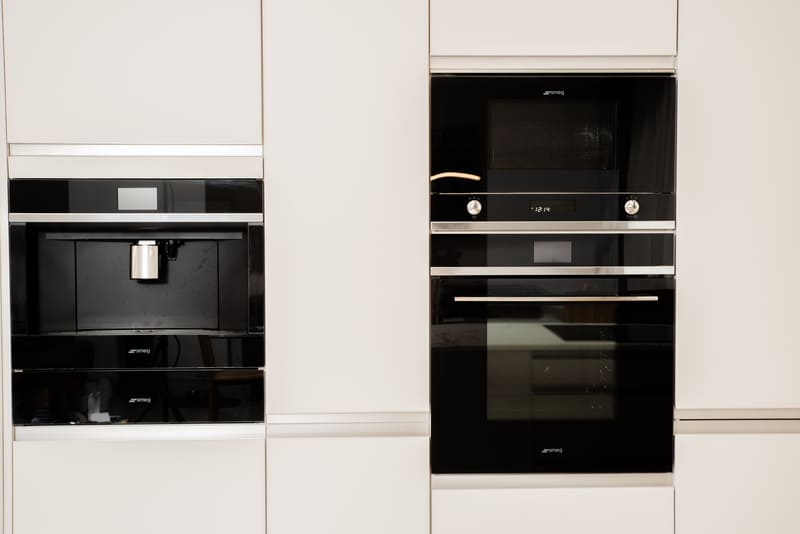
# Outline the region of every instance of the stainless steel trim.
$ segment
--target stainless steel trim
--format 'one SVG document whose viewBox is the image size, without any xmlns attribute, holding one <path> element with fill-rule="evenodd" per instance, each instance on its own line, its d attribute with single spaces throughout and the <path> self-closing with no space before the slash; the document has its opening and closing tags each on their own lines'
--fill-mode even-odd
<svg viewBox="0 0 800 534">
<path fill-rule="evenodd" d="M 680 420 L 767 420 L 796 419 L 800 420 L 800 409 L 784 408 L 776 409 L 676 409 L 674 412 L 675 419 Z"/>
<path fill-rule="evenodd" d="M 444 172 L 433 175 L 430 177 L 430 181 L 434 181 L 439 179 L 448 178 L 455 178 L 468 180 L 475 181 L 481 181 L 481 176 L 469 173 L 459 172 L 450 172 Z"/>
<path fill-rule="evenodd" d="M 578 195 L 584 196 L 611 195 L 619 196 L 634 195 L 640 196 L 651 195 L 672 195 L 672 193 L 655 193 L 644 191 L 597 191 L 593 192 L 581 191 L 482 191 L 480 192 L 438 192 L 434 195 L 445 196 L 487 196 L 496 195 L 500 196 L 519 195 L 525 195 L 527 196 L 534 195 L 538 196 L 543 195 Z"/>
<path fill-rule="evenodd" d="M 263 145 L 134 145 L 112 144 L 39 144 L 21 143 L 23 144 L 9 144 L 9 156 L 142 156 L 146 157 L 159 156 L 263 156 Z"/>
<path fill-rule="evenodd" d="M 510 489 L 563 488 L 608 487 L 672 487 L 672 473 L 635 473 L 633 474 L 517 474 L 501 475 L 495 474 L 463 475 L 431 475 L 431 489 L 436 490 Z"/>
<path fill-rule="evenodd" d="M 268 414 L 266 420 L 268 424 L 337 424 L 360 423 L 428 423 L 430 419 L 430 412 L 346 412 L 342 413 L 289 414 Z"/>
<path fill-rule="evenodd" d="M 659 300 L 659 296 L 575 296 L 553 297 L 537 297 L 533 296 L 513 297 L 461 297 L 455 296 L 453 302 L 500 303 L 540 303 L 581 302 L 655 302 Z"/>
<path fill-rule="evenodd" d="M 259 213 L 9 213 L 9 222 L 50 222 L 73 223 L 90 223 L 111 222 L 116 223 L 137 222 L 171 223 L 263 223 L 263 214 Z"/>
<path fill-rule="evenodd" d="M 541 266 L 522 266 L 520 267 L 431 267 L 430 272 L 431 276 L 551 276 L 555 275 L 578 276 L 606 275 L 611 276 L 634 275 L 675 275 L 675 266 L 610 266 L 606 267 L 594 266 L 549 267 Z"/>
<path fill-rule="evenodd" d="M 676 227 L 675 221 L 658 221 L 494 221 L 456 222 L 431 222 L 431 234 L 528 234 L 551 233 L 652 233 L 673 233 Z"/>
<path fill-rule="evenodd" d="M 751 434 L 800 433 L 800 419 L 781 419 L 761 420 L 743 419 L 741 420 L 679 420 L 675 422 L 674 428 L 675 434 Z"/>
<path fill-rule="evenodd" d="M 446 55 L 433 54 L 430 59 L 430 68 L 433 73 L 541 73 L 551 74 L 555 72 L 596 73 L 647 72 L 656 72 L 675 73 L 675 55 L 620 56 L 558 56 L 546 55 L 540 56 L 476 55 Z"/>
<path fill-rule="evenodd" d="M 426 437 L 430 435 L 430 414 L 426 412 L 409 412 L 405 413 L 347 413 L 325 414 L 280 414 L 267 416 L 267 436 L 272 437 L 354 437 L 377 436 L 417 436 Z"/>
<path fill-rule="evenodd" d="M 208 440 L 265 439 L 266 432 L 264 423 L 211 423 L 205 424 L 123 425 L 96 425 L 52 426 L 14 426 L 14 441 L 163 441 Z"/>
</svg>

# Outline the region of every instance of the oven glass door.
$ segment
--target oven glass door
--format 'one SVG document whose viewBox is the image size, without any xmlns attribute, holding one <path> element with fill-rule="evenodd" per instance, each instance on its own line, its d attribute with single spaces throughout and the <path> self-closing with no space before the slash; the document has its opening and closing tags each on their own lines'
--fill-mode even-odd
<svg viewBox="0 0 800 534">
<path fill-rule="evenodd" d="M 432 464 L 434 473 L 639 472 L 671 472 L 674 374 L 674 282 L 668 278 L 468 278 L 446 277 L 433 279 L 432 370 Z"/>
</svg>

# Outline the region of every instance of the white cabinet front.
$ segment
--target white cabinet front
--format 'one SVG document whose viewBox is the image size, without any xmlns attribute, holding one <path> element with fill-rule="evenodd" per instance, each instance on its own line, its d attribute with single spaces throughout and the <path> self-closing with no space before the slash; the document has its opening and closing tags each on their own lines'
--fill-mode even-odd
<svg viewBox="0 0 800 534">
<path fill-rule="evenodd" d="M 314 533 L 337 534 L 429 534 L 429 484 L 428 437 L 288 437 L 268 438 L 267 452 L 268 472 L 267 531 L 271 534 L 305 534 Z"/>
<path fill-rule="evenodd" d="M 798 488 L 800 484 L 800 434 L 698 434 L 676 436 L 675 485 L 676 509 L 676 534 L 707 534 L 711 533 L 742 534 L 764 533 L 775 534 L 795 534 L 800 532 L 800 516 L 797 512 Z"/>
<path fill-rule="evenodd" d="M 432 499 L 432 534 L 481 534 L 496 532 L 506 534 L 529 534 L 533 533 L 562 534 L 590 533 L 597 534 L 673 534 L 673 488 L 666 487 L 592 487 L 574 488 L 554 487 L 542 488 L 434 489 Z"/>
<path fill-rule="evenodd" d="M 428 412 L 428 179 L 428 36 L 426 0 L 343 0 L 277 0 L 265 3 L 265 125 L 267 281 L 267 365 L 270 375 L 268 413 Z"/>
<path fill-rule="evenodd" d="M 677 0 L 561 0 L 557 2 L 538 0 L 431 0 L 431 55 L 436 56 L 668 56 L 676 54 Z"/>
<path fill-rule="evenodd" d="M 253 439 L 238 441 L 132 441 L 128 442 L 78 441 L 33 441 L 15 442 L 13 449 L 13 514 L 14 534 L 60 533 L 65 534 L 166 534 L 181 533 L 204 534 L 234 533 L 241 534 L 264 534 L 265 490 L 264 440 Z"/>
<path fill-rule="evenodd" d="M 800 286 L 797 282 L 797 266 L 800 261 L 797 233 L 798 200 L 800 193 L 797 158 L 797 126 L 800 122 L 800 66 L 795 53 L 800 47 L 800 3 L 792 0 L 769 2 L 769 9 L 757 2 L 730 2 L 726 0 L 693 0 L 681 3 L 679 32 L 678 87 L 677 243 L 676 408 L 681 409 L 800 409 L 797 325 Z"/>
<path fill-rule="evenodd" d="M 261 144 L 260 0 L 8 0 L 4 1 L 9 143 L 141 144 Z"/>
</svg>

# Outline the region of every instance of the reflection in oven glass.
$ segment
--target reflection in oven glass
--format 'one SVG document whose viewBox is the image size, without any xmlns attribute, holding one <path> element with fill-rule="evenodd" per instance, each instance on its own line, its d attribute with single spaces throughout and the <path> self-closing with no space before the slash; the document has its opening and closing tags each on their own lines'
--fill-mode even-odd
<svg viewBox="0 0 800 534">
<path fill-rule="evenodd" d="M 616 405 L 616 363 L 614 353 L 617 343 L 607 339 L 567 343 L 552 334 L 544 325 L 510 321 L 489 321 L 487 325 L 487 419 L 497 421 L 530 420 L 614 420 Z"/>
</svg>

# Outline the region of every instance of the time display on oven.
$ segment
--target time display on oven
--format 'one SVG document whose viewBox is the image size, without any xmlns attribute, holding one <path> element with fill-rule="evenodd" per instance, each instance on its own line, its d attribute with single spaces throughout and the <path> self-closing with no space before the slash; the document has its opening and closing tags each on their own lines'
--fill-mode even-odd
<svg viewBox="0 0 800 534">
<path fill-rule="evenodd" d="M 574 214 L 576 211 L 576 200 L 560 199 L 540 199 L 530 201 L 529 208 L 532 215 L 539 216 Z"/>
</svg>

